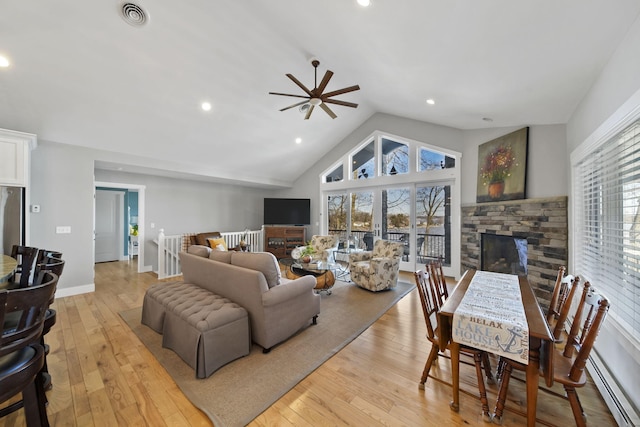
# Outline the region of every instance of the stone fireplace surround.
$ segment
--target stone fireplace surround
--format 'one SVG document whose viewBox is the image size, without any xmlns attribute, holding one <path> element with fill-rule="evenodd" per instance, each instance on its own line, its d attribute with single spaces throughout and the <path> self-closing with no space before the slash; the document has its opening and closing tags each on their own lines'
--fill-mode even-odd
<svg viewBox="0 0 640 427">
<path fill-rule="evenodd" d="M 484 203 L 462 206 L 461 237 L 461 270 L 480 269 L 481 255 L 481 237 L 482 233 L 510 236 L 526 239 L 528 256 L 527 266 L 528 272 L 527 277 L 543 309 L 547 309 L 559 267 L 568 265 L 568 229 L 567 196 L 553 198 L 531 199 Z"/>
</svg>

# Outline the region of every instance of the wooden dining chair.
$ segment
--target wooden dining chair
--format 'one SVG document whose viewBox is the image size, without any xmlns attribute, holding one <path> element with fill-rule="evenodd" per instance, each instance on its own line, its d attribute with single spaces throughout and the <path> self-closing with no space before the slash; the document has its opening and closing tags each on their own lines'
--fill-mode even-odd
<svg viewBox="0 0 640 427">
<path fill-rule="evenodd" d="M 425 267 L 428 269 L 428 273 L 430 282 L 435 294 L 435 301 L 440 309 L 448 297 L 448 290 L 444 274 L 441 260 L 436 261 L 432 261 Z"/>
<path fill-rule="evenodd" d="M 427 338 L 431 344 L 431 349 L 425 365 L 419 386 L 420 389 L 424 390 L 425 386 L 431 367 L 436 361 L 438 356 L 445 356 L 439 347 L 438 328 L 438 318 L 437 314 L 440 309 L 436 302 L 436 292 L 429 279 L 429 275 L 426 271 L 418 270 L 414 274 L 417 287 L 422 307 L 427 329 Z M 491 385 L 494 381 L 488 356 L 486 352 L 462 345 L 460 345 L 460 354 L 472 357 L 475 365 L 478 382 L 479 393 L 482 406 L 483 419 L 487 422 L 491 420 L 483 375 L 483 366 L 486 373 L 487 380 Z"/>
<path fill-rule="evenodd" d="M 563 385 L 566 394 L 566 398 L 569 402 L 575 419 L 576 425 L 581 427 L 586 426 L 586 416 L 577 394 L 576 389 L 584 386 L 586 382 L 586 363 L 600 329 L 604 321 L 609 308 L 609 302 L 607 298 L 595 291 L 587 281 L 583 286 L 581 297 L 576 309 L 567 340 L 564 349 L 554 349 L 553 362 L 553 381 Z M 526 366 L 507 359 L 495 409 L 494 422 L 500 425 L 505 404 L 510 377 L 513 368 L 524 370 Z"/>
<path fill-rule="evenodd" d="M 579 276 L 568 275 L 561 278 L 559 285 L 557 280 L 556 284 L 547 316 L 547 319 L 555 341 L 558 343 L 564 342 L 562 335 L 565 330 L 565 326 L 570 313 L 576 290 L 578 289 L 580 280 Z"/>
</svg>

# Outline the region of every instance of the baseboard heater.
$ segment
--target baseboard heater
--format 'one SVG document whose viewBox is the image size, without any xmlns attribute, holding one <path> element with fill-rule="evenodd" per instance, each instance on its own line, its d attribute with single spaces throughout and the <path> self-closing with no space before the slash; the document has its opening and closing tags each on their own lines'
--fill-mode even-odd
<svg viewBox="0 0 640 427">
<path fill-rule="evenodd" d="M 624 393 L 619 387 L 602 362 L 597 353 L 592 351 L 587 365 L 587 369 L 591 376 L 603 399 L 609 408 L 612 414 L 619 426 L 627 426 L 629 427 L 640 426 L 640 417 L 633 406 L 627 399 Z"/>
</svg>

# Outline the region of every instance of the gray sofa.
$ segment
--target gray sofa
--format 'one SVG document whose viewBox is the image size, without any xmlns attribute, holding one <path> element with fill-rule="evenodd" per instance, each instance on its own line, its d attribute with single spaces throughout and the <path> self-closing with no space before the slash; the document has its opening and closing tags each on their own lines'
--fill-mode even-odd
<svg viewBox="0 0 640 427">
<path fill-rule="evenodd" d="M 180 252 L 180 258 L 184 284 L 193 284 L 228 299 L 242 307 L 249 313 L 251 339 L 267 352 L 275 345 L 285 340 L 310 323 L 315 323 L 320 311 L 320 296 L 314 293 L 316 282 L 314 276 L 305 276 L 292 281 L 281 276 L 279 265 L 273 254 L 265 252 L 250 253 L 246 252 L 226 252 L 212 251 L 206 247 L 196 245 L 189 248 L 188 253 Z"/>
</svg>

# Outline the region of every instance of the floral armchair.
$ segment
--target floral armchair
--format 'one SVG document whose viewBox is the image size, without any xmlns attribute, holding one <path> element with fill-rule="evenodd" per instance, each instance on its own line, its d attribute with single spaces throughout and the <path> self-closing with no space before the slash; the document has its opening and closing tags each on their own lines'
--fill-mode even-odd
<svg viewBox="0 0 640 427">
<path fill-rule="evenodd" d="M 338 245 L 338 235 L 313 235 L 310 241 L 310 244 L 313 249 L 314 253 L 313 259 L 326 262 L 334 262 L 334 253 L 337 249 Z"/>
<path fill-rule="evenodd" d="M 397 281 L 399 270 L 399 264 L 404 252 L 404 246 L 402 242 L 393 242 L 385 240 L 377 240 L 374 244 L 372 251 L 367 251 L 351 253 L 349 257 L 349 268 L 352 281 L 360 287 L 373 291 L 380 291 L 393 288 L 397 285 Z"/>
</svg>

